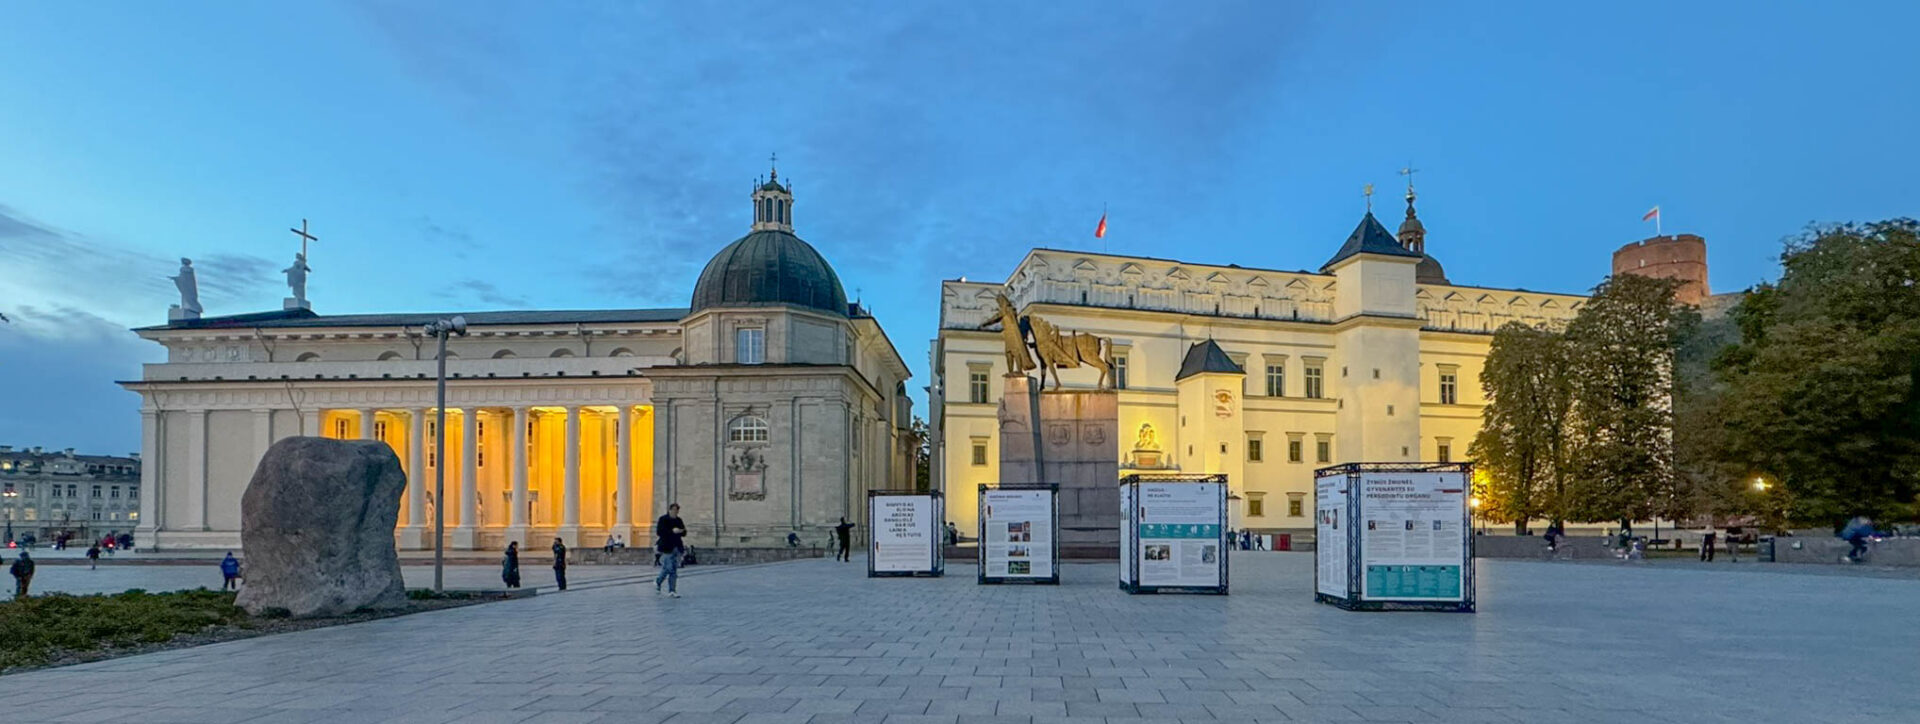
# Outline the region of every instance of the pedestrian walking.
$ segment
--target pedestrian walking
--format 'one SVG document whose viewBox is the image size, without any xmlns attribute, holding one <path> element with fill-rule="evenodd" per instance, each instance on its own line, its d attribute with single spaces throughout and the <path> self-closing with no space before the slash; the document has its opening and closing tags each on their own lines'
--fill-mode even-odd
<svg viewBox="0 0 1920 724">
<path fill-rule="evenodd" d="M 219 567 L 223 576 L 223 590 L 237 590 L 238 581 L 240 576 L 240 563 L 230 550 L 221 562 Z"/>
<path fill-rule="evenodd" d="M 657 559 L 661 569 L 656 578 L 656 595 L 662 594 L 662 583 L 666 584 L 664 594 L 674 598 L 680 598 L 677 588 L 678 573 L 684 549 L 685 524 L 679 516 L 680 506 L 676 503 L 669 506 L 668 513 L 657 520 L 655 528 Z"/>
<path fill-rule="evenodd" d="M 1714 530 L 1710 528 L 1704 532 L 1700 548 L 1699 557 L 1702 562 L 1713 562 L 1716 549 L 1716 534 Z"/>
<path fill-rule="evenodd" d="M 509 542 L 503 559 L 502 576 L 503 582 L 508 589 L 521 588 L 518 542 Z"/>
<path fill-rule="evenodd" d="M 854 528 L 854 524 L 848 522 L 844 516 L 840 518 L 840 524 L 834 527 L 838 550 L 835 560 L 850 561 L 851 530 Z"/>
<path fill-rule="evenodd" d="M 36 565 L 26 550 L 21 550 L 17 560 L 10 566 L 10 573 L 16 581 L 15 600 L 23 599 L 28 596 L 30 582 L 34 574 Z"/>
<path fill-rule="evenodd" d="M 1738 562 L 1738 545 L 1743 534 L 1737 533 L 1734 528 L 1728 528 L 1725 534 L 1725 540 L 1730 562 Z"/>
<path fill-rule="evenodd" d="M 86 553 L 86 557 L 90 560 L 90 570 L 96 570 L 98 561 L 100 557 L 101 551 L 100 545 L 97 543 L 90 547 Z"/>
<path fill-rule="evenodd" d="M 554 556 L 553 568 L 558 590 L 563 591 L 567 590 L 566 568 L 567 564 L 566 558 L 567 550 L 561 538 L 555 538 L 552 548 Z"/>
</svg>

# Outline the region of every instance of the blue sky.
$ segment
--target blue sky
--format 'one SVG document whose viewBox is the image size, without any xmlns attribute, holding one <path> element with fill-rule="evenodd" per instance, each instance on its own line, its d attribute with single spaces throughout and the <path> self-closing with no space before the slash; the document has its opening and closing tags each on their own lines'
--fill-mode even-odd
<svg viewBox="0 0 1920 724">
<path fill-rule="evenodd" d="M 316 232 L 309 295 L 321 313 L 683 305 L 704 259 L 748 229 L 750 185 L 773 151 L 796 186 L 796 226 L 876 313 L 923 386 L 941 278 L 1003 278 L 1028 247 L 1101 248 L 1090 231 L 1107 204 L 1112 252 L 1292 269 L 1318 266 L 1363 213 L 1362 184 L 1376 183 L 1388 224 L 1400 216 L 1398 168 L 1416 166 L 1429 248 L 1457 283 L 1580 292 L 1600 280 L 1613 247 L 1651 234 L 1640 214 L 1660 203 L 1668 230 L 1708 237 L 1713 288 L 1729 292 L 1774 275 L 1781 240 L 1812 223 L 1912 215 L 1920 192 L 1920 95 L 1910 37 L 1920 4 L 1892 3 L 1208 3 L 171 3 L 15 4 L 0 13 L 0 311 L 14 320 L 0 327 L 0 443 L 121 452 L 138 449 L 137 397 L 114 386 L 160 352 L 125 329 L 164 321 L 178 256 L 195 258 L 209 315 L 276 309 L 296 239 L 285 230 L 307 217 Z"/>
</svg>

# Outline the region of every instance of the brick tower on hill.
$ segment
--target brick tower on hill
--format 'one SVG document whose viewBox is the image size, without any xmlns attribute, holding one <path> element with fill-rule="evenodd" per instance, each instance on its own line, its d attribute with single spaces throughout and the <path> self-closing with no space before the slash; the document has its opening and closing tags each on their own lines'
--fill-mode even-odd
<svg viewBox="0 0 1920 724">
<path fill-rule="evenodd" d="M 1708 271 L 1705 240 L 1700 236 L 1691 234 L 1657 236 L 1624 245 L 1612 255 L 1612 274 L 1635 274 L 1657 278 L 1677 279 L 1685 282 L 1676 292 L 1676 300 L 1691 305 L 1699 306 L 1709 296 Z"/>
</svg>

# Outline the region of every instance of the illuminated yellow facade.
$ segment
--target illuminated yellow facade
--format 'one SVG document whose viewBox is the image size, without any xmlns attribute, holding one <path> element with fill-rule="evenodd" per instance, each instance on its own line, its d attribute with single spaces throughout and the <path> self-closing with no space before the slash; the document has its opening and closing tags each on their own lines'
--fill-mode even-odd
<svg viewBox="0 0 1920 724">
<path fill-rule="evenodd" d="M 949 514 L 965 532 L 973 529 L 978 485 L 998 483 L 1000 401 L 1007 369 L 999 332 L 981 327 L 995 314 L 994 294 L 1007 294 L 1021 314 L 1039 314 L 1059 328 L 1109 337 L 1125 383 L 1119 391 L 1120 473 L 1166 471 L 1229 474 L 1234 527 L 1264 533 L 1311 534 L 1312 470 L 1334 463 L 1462 460 L 1480 425 L 1483 401 L 1479 375 L 1494 330 L 1511 320 L 1553 326 L 1570 319 L 1585 300 L 1580 296 L 1451 284 L 1424 250 L 1424 233 L 1410 205 L 1399 235 L 1390 234 L 1369 214 L 1338 254 L 1316 273 L 1049 249 L 1032 249 L 1003 281 L 950 280 L 942 284 L 940 330 L 930 353 L 934 480 L 947 496 Z M 1231 361 L 1182 372 L 1183 361 L 1213 344 Z M 1063 372 L 1066 387 L 1092 388 L 1098 373 L 1086 368 Z"/>
</svg>

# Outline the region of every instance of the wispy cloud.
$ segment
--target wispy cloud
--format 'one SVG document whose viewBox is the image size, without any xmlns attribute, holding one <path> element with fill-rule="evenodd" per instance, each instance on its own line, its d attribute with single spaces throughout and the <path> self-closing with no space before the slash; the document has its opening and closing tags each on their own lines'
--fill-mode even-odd
<svg viewBox="0 0 1920 724">
<path fill-rule="evenodd" d="M 440 292 L 441 297 L 454 300 L 467 301 L 474 301 L 485 305 L 499 307 L 525 307 L 528 303 L 526 297 L 504 293 L 492 283 L 476 279 L 465 279 L 454 284 L 449 288 Z"/>
</svg>

